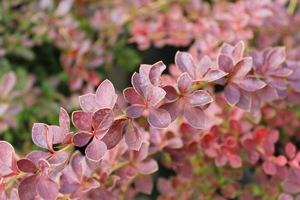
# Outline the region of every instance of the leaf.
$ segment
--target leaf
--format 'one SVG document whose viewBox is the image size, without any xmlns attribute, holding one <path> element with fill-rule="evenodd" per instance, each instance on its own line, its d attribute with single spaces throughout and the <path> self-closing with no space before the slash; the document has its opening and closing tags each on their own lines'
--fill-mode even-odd
<svg viewBox="0 0 300 200">
<path fill-rule="evenodd" d="M 59 188 L 58 184 L 52 180 L 48 179 L 45 179 L 41 178 L 38 183 L 36 189 L 37 192 L 39 196 L 46 200 L 55 200 L 58 194 Z"/>
<path fill-rule="evenodd" d="M 165 90 L 166 94 L 165 96 L 167 99 L 172 101 L 178 98 L 178 94 L 176 90 L 173 86 L 169 85 L 166 86 L 162 88 Z"/>
<path fill-rule="evenodd" d="M 231 156 L 230 154 L 228 158 L 230 165 L 234 168 L 238 168 L 242 166 L 242 162 L 241 158 L 237 155 L 235 154 L 231 154 Z"/>
<path fill-rule="evenodd" d="M 212 66 L 212 62 L 210 58 L 206 55 L 201 59 L 201 60 L 199 64 L 200 65 L 196 65 L 196 78 L 195 76 L 196 80 L 197 80 L 201 79 L 204 75 L 208 73 L 208 72 Z"/>
<path fill-rule="evenodd" d="M 137 73 L 134 73 L 132 77 L 132 84 L 135 90 L 141 95 L 144 100 L 146 100 L 148 96 L 148 94 L 151 90 L 153 86 L 151 84 L 150 80 L 146 77 Z"/>
<path fill-rule="evenodd" d="M 237 107 L 242 109 L 246 111 L 250 111 L 251 101 L 252 100 L 251 97 L 250 93 L 242 90 L 238 90 L 240 91 L 240 97 L 238 103 L 236 105 Z"/>
<path fill-rule="evenodd" d="M 36 145 L 45 149 L 53 150 L 52 148 L 53 136 L 52 132 L 49 132 L 49 130 L 48 125 L 41 123 L 35 123 L 32 129 L 32 139 L 33 141 Z"/>
<path fill-rule="evenodd" d="M 96 99 L 101 109 L 102 108 L 113 108 L 117 100 L 117 95 L 115 94 L 115 90 L 113 84 L 108 80 L 104 80 L 99 86 L 96 91 Z"/>
<path fill-rule="evenodd" d="M 284 62 L 286 58 L 285 49 L 285 47 L 276 47 L 278 48 L 274 48 L 268 53 L 267 58 L 267 63 L 268 69 L 274 69 L 278 68 L 278 66 Z"/>
<path fill-rule="evenodd" d="M 286 144 L 285 149 L 286 155 L 287 155 L 289 159 L 293 159 L 295 157 L 296 153 L 297 150 L 295 145 L 293 143 L 289 142 L 290 143 Z"/>
<path fill-rule="evenodd" d="M 79 96 L 79 100 L 80 106 L 85 112 L 92 113 L 99 109 L 100 107 L 101 106 L 97 103 L 96 98 L 94 94 L 88 93 L 90 94 L 84 94 L 86 95 Z"/>
<path fill-rule="evenodd" d="M 227 57 L 229 56 L 223 54 L 219 54 L 217 61 L 218 59 L 218 65 L 220 69 L 226 73 L 232 73 L 233 69 L 233 62 L 230 57 Z"/>
<path fill-rule="evenodd" d="M 129 107 L 126 110 L 126 115 L 131 118 L 137 118 L 141 116 L 143 112 L 146 108 L 143 106 L 134 105 Z"/>
<path fill-rule="evenodd" d="M 116 122 L 112 125 L 108 131 L 101 140 L 102 141 L 106 144 L 108 150 L 112 149 L 113 148 L 121 141 L 123 134 L 123 129 L 126 121 L 121 121 L 123 122 Z"/>
<path fill-rule="evenodd" d="M 194 79 L 195 77 L 195 66 L 191 55 L 187 53 L 178 51 L 175 56 L 175 63 L 178 68 L 183 72 L 187 72 L 190 76 L 190 77 Z"/>
<path fill-rule="evenodd" d="M 75 134 L 72 139 L 72 143 L 76 146 L 80 146 L 78 147 L 84 146 L 88 143 L 93 136 L 92 134 L 83 132 L 79 132 Z"/>
<path fill-rule="evenodd" d="M 141 174 L 148 175 L 146 174 L 151 174 L 157 171 L 158 169 L 158 165 L 156 161 L 157 160 L 155 160 L 151 158 L 148 158 L 139 163 L 135 163 L 135 166 Z"/>
<path fill-rule="evenodd" d="M 32 172 L 37 171 L 37 168 L 35 164 L 30 160 L 25 158 L 26 159 L 21 159 L 17 161 L 17 165 L 19 170 L 23 172 L 28 173 Z"/>
<path fill-rule="evenodd" d="M 235 45 L 232 51 L 232 55 L 233 59 L 235 62 L 239 60 L 243 55 L 245 47 L 245 45 L 243 41 L 241 41 Z"/>
<path fill-rule="evenodd" d="M 59 125 L 62 130 L 64 135 L 65 135 L 70 132 L 70 120 L 69 116 L 67 112 L 64 108 L 62 108 L 60 109 L 59 120 Z"/>
<path fill-rule="evenodd" d="M 15 85 L 16 81 L 16 77 L 14 73 L 14 72 L 10 71 L 12 72 L 10 72 L 6 74 L 5 73 L 4 81 L 2 85 L 1 96 L 2 97 L 4 98 L 8 96 L 9 94 L 13 89 Z"/>
<path fill-rule="evenodd" d="M 277 99 L 278 99 L 278 95 L 276 89 L 275 89 L 272 87 L 268 85 L 265 86 L 265 87 L 257 91 L 258 95 L 263 99 L 267 101 L 273 101 Z"/>
<path fill-rule="evenodd" d="M 209 70 L 205 75 L 201 81 L 210 82 L 218 80 L 227 75 L 227 73 L 226 73 L 221 70 Z"/>
<path fill-rule="evenodd" d="M 245 58 L 244 58 L 240 60 L 236 63 L 234 67 L 233 74 L 232 76 L 235 78 L 241 78 L 245 77 L 252 68 L 252 63 L 253 65 L 252 59 L 251 57 L 247 57 Z"/>
<path fill-rule="evenodd" d="M 64 134 L 61 128 L 57 126 L 53 125 L 49 126 L 48 125 L 48 130 L 50 133 L 50 135 L 53 135 L 53 142 L 51 143 L 55 144 L 62 143 L 62 142 L 64 138 Z"/>
<path fill-rule="evenodd" d="M 24 178 L 19 185 L 18 190 L 20 200 L 31 200 L 36 198 L 37 194 L 36 188 L 39 181 L 39 178 L 37 178 L 38 175 L 36 174 L 31 176 Z"/>
<path fill-rule="evenodd" d="M 248 76 L 242 79 L 243 80 L 234 81 L 238 86 L 244 90 L 252 92 L 253 91 L 259 90 L 266 86 L 265 82 L 253 76 Z"/>
<path fill-rule="evenodd" d="M 177 101 L 173 101 L 175 102 L 167 103 L 166 103 L 159 107 L 161 109 L 167 110 L 169 113 L 171 118 L 171 122 L 173 122 L 178 117 L 179 113 L 179 107 L 178 109 L 179 102 Z"/>
<path fill-rule="evenodd" d="M 126 101 L 132 104 L 142 104 L 142 105 L 144 104 L 144 100 L 143 99 L 137 92 L 133 87 L 129 87 L 131 88 L 126 88 L 123 92 L 124 98 L 125 96 Z"/>
<path fill-rule="evenodd" d="M 153 87 L 149 92 L 147 97 L 146 100 L 146 106 L 149 108 L 151 108 L 155 106 L 165 97 L 166 93 L 162 88 L 157 87 Z"/>
<path fill-rule="evenodd" d="M 31 152 L 24 158 L 31 160 L 36 166 L 38 165 L 38 161 L 41 159 L 47 159 L 51 156 L 53 155 L 50 153 L 45 152 L 36 150 L 35 150 Z"/>
<path fill-rule="evenodd" d="M 265 162 L 264 160 L 263 167 L 263 168 L 266 174 L 271 175 L 275 175 L 276 173 L 276 167 L 272 161 L 268 160 L 266 160 Z"/>
<path fill-rule="evenodd" d="M 212 102 L 213 100 L 212 98 L 206 91 L 202 90 L 195 90 L 195 91 L 189 94 L 185 95 L 185 99 L 187 100 L 192 107 L 198 106 L 202 106 Z"/>
<path fill-rule="evenodd" d="M 192 107 L 188 105 L 186 105 L 184 109 L 184 115 L 189 124 L 194 127 L 198 129 L 204 129 L 205 127 L 205 115 L 203 109 L 199 107 Z"/>
<path fill-rule="evenodd" d="M 149 151 L 148 151 L 150 144 L 150 143 L 145 141 L 143 142 L 142 143 L 138 151 L 133 151 L 133 158 L 136 163 L 141 162 L 147 158 L 148 156 Z"/>
<path fill-rule="evenodd" d="M 169 113 L 165 110 L 161 109 L 156 109 L 152 108 L 154 109 L 150 109 L 149 115 L 147 119 L 149 124 L 154 127 L 157 128 L 164 128 L 168 127 L 168 126 L 171 122 L 171 118 Z"/>
<path fill-rule="evenodd" d="M 63 152 L 58 152 L 51 157 L 48 161 L 51 166 L 51 171 L 52 175 L 54 175 L 60 172 L 64 169 L 68 162 L 69 158 L 68 153 L 65 151 L 61 151 Z"/>
<path fill-rule="evenodd" d="M 177 82 L 179 91 L 183 94 L 187 93 L 190 89 L 192 85 L 192 82 L 190 77 L 186 72 L 184 73 L 178 78 Z"/>
<path fill-rule="evenodd" d="M 161 84 L 161 76 L 162 72 L 166 69 L 166 66 L 162 63 L 164 62 L 160 61 L 156 63 L 151 67 L 151 68 L 149 72 L 149 78 L 151 82 L 154 86 L 157 86 Z"/>
<path fill-rule="evenodd" d="M 234 105 L 239 101 L 240 97 L 240 93 L 238 89 L 232 84 L 228 84 L 224 91 L 224 93 L 226 100 L 230 105 Z"/>
<path fill-rule="evenodd" d="M 88 113 L 83 111 L 75 111 L 74 113 L 73 111 L 72 118 L 73 124 L 77 129 L 89 132 L 92 132 L 92 118 L 91 114 Z"/>
<path fill-rule="evenodd" d="M 134 150 L 139 150 L 141 146 L 143 137 L 141 131 L 135 126 L 134 126 L 132 122 L 128 122 L 130 123 L 127 125 L 125 136 L 125 141 L 129 148 L 133 149 Z"/>
<path fill-rule="evenodd" d="M 85 152 L 87 159 L 93 162 L 97 162 L 101 160 L 107 151 L 107 148 L 104 142 L 101 141 L 94 137 L 92 141 L 87 147 L 85 150 Z"/>
<path fill-rule="evenodd" d="M 105 131 L 109 129 L 112 125 L 114 121 L 113 111 L 109 108 L 102 108 L 104 109 L 100 109 L 93 114 L 92 117 L 92 126 L 94 127 L 94 131 L 97 135 L 97 133 Z M 101 139 L 100 137 L 99 139 Z"/>
<path fill-rule="evenodd" d="M 151 193 L 153 189 L 153 183 L 152 179 L 150 175 L 141 175 L 137 177 L 136 177 L 134 181 L 135 188 L 139 190 L 141 192 L 147 194 L 151 194 Z"/>
<path fill-rule="evenodd" d="M 141 64 L 139 69 L 139 73 L 142 75 L 147 76 L 145 77 L 149 77 L 150 70 L 152 66 L 152 65 L 145 64 Z"/>
</svg>

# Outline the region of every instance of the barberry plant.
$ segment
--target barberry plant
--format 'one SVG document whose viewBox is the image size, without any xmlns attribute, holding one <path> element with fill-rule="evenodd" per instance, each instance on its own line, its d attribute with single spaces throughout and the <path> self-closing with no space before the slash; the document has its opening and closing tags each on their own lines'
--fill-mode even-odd
<svg viewBox="0 0 300 200">
<path fill-rule="evenodd" d="M 17 155 L 12 145 L 5 141 L 0 141 L 0 199 L 18 199 L 22 200 L 37 199 L 131 199 L 140 193 L 151 194 L 154 186 L 152 174 L 159 170 L 158 162 L 176 173 L 168 178 L 159 177 L 156 185 L 160 194 L 159 199 L 231 199 L 238 196 L 243 199 L 265 198 L 294 199 L 300 191 L 300 154 L 295 143 L 285 138 L 299 138 L 299 115 L 289 107 L 300 105 L 299 98 L 292 105 L 288 97 L 290 93 L 299 93 L 298 86 L 300 76 L 294 63 L 288 61 L 283 47 L 270 48 L 260 52 L 252 51 L 248 54 L 242 41 L 233 46 L 226 43 L 222 45 L 216 58 L 205 56 L 198 62 L 187 52 L 178 52 L 175 57 L 175 67 L 169 75 L 162 72 L 167 68 L 161 61 L 151 65 L 141 65 L 138 73 L 132 74 L 132 87 L 126 88 L 121 95 L 117 95 L 114 86 L 109 80 L 105 80 L 100 84 L 95 93 L 89 93 L 78 97 L 82 110 L 73 112 L 71 118 L 65 109 L 61 108 L 59 116 L 59 126 L 35 123 L 32 129 L 32 141 L 45 151 L 35 150 L 22 158 Z M 71 122 L 78 131 L 74 133 L 70 131 Z M 77 151 L 75 147 L 86 147 L 83 153 Z M 249 181 L 245 177 L 250 174 L 253 180 Z M 217 91 L 216 86 L 223 88 Z M 276 145 L 283 148 L 275 148 Z"/>
</svg>

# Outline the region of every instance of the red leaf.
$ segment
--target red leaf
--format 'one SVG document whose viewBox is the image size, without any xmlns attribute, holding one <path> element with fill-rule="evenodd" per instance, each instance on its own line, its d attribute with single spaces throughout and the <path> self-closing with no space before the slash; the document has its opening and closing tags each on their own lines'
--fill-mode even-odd
<svg viewBox="0 0 300 200">
<path fill-rule="evenodd" d="M 102 132 L 108 130 L 112 125 L 114 121 L 113 111 L 109 108 L 102 108 L 104 109 L 100 109 L 93 114 L 92 117 L 92 124 L 96 133 Z M 100 137 L 99 139 L 101 139 Z"/>
<path fill-rule="evenodd" d="M 132 122 L 129 122 L 129 123 L 126 129 L 125 140 L 128 147 L 134 150 L 139 150 L 141 146 L 142 142 L 142 135 L 139 129 L 135 126 L 134 126 Z"/>
<path fill-rule="evenodd" d="M 277 157 L 276 158 L 275 160 L 277 165 L 280 166 L 285 166 L 287 162 L 287 160 L 285 156 L 281 155 Z"/>
<path fill-rule="evenodd" d="M 238 168 L 242 166 L 242 162 L 241 158 L 237 155 L 235 154 L 231 154 L 231 156 L 230 154 L 228 158 L 230 165 L 234 168 Z"/>
<path fill-rule="evenodd" d="M 74 113 L 73 111 L 72 118 L 73 124 L 77 129 L 82 130 L 89 132 L 92 132 L 92 118 L 91 114 L 88 113 L 83 111 L 75 111 Z"/>
<path fill-rule="evenodd" d="M 179 91 L 183 94 L 187 93 L 190 89 L 192 85 L 192 82 L 190 77 L 186 72 L 184 73 L 178 78 L 177 82 Z"/>
<path fill-rule="evenodd" d="M 30 160 L 28 159 L 21 159 L 17 161 L 17 165 L 19 170 L 23 172 L 26 172 L 27 173 L 36 171 L 37 169 L 36 165 Z"/>
<path fill-rule="evenodd" d="M 93 162 L 97 162 L 101 160 L 107 151 L 107 148 L 104 142 L 101 141 L 94 137 L 92 141 L 87 147 L 85 150 L 85 152 L 87 159 L 93 161 Z"/>
<path fill-rule="evenodd" d="M 152 126 L 156 128 L 164 128 L 168 127 L 168 126 L 171 122 L 171 118 L 169 113 L 165 110 L 161 109 L 150 109 L 149 115 L 148 118 L 148 123 Z"/>
<path fill-rule="evenodd" d="M 100 107 L 101 108 L 113 108 L 117 100 L 117 95 L 115 94 L 115 90 L 113 84 L 108 80 L 104 80 L 99 86 L 96 91 L 96 100 L 97 100 Z"/>
<path fill-rule="evenodd" d="M 131 103 L 132 104 L 144 104 L 144 100 L 143 99 L 137 92 L 133 87 L 129 87 L 131 88 L 126 88 L 123 92 L 125 98 L 127 102 Z"/>
<path fill-rule="evenodd" d="M 165 96 L 167 99 L 172 101 L 178 98 L 178 94 L 176 90 L 173 86 L 169 85 L 166 86 L 162 88 L 166 91 L 166 95 Z"/>
<path fill-rule="evenodd" d="M 187 53 L 181 52 L 178 51 L 175 56 L 175 63 L 178 68 L 183 72 L 187 72 L 194 80 L 195 77 L 195 66 L 191 55 Z"/>
<path fill-rule="evenodd" d="M 205 115 L 203 109 L 199 107 L 192 107 L 188 105 L 186 105 L 184 109 L 184 115 L 189 124 L 194 127 L 200 129 L 204 129 L 205 127 Z"/>
</svg>

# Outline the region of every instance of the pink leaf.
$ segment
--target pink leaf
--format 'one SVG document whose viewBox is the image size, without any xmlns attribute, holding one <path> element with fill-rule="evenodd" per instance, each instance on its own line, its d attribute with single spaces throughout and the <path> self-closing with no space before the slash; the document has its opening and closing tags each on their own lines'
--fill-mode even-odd
<svg viewBox="0 0 300 200">
<path fill-rule="evenodd" d="M 234 81 L 239 87 L 247 91 L 254 91 L 259 90 L 266 86 L 265 82 L 264 82 L 257 78 L 253 76 L 248 76 L 241 80 L 235 81 Z"/>
<path fill-rule="evenodd" d="M 89 144 L 85 150 L 85 152 L 87 159 L 92 161 L 95 162 L 100 161 L 103 157 L 107 151 L 107 148 L 104 142 L 101 141 L 94 137 L 91 143 Z"/>
<path fill-rule="evenodd" d="M 177 82 L 179 91 L 183 94 L 187 93 L 190 89 L 192 85 L 192 82 L 190 77 L 186 72 L 184 73 L 178 78 Z"/>
<path fill-rule="evenodd" d="M 92 124 L 96 133 L 102 132 L 108 130 L 112 125 L 114 121 L 113 111 L 109 108 L 102 108 L 104 109 L 100 109 L 93 114 L 92 117 Z M 99 139 L 101 139 L 100 137 Z"/>
<path fill-rule="evenodd" d="M 225 155 L 221 153 L 221 154 L 218 155 L 215 160 L 216 165 L 221 167 L 226 165 L 227 161 L 227 159 L 226 155 Z"/>
<path fill-rule="evenodd" d="M 53 125 L 49 126 L 48 127 L 48 131 L 51 132 L 50 135 L 53 135 L 53 144 L 55 144 L 62 143 L 62 142 L 64 138 L 64 134 L 61 128 L 57 126 Z"/>
<path fill-rule="evenodd" d="M 21 182 L 19 185 L 18 190 L 20 200 L 28 200 L 35 199 L 37 195 L 37 193 L 36 188 L 39 181 L 38 174 L 37 174 L 27 177 L 23 180 Z"/>
<path fill-rule="evenodd" d="M 21 159 L 17 161 L 17 165 L 19 170 L 23 172 L 26 172 L 27 173 L 36 171 L 37 169 L 36 165 L 30 160 L 28 159 Z"/>
<path fill-rule="evenodd" d="M 160 61 L 160 62 L 155 63 L 151 68 L 149 74 L 149 78 L 151 82 L 154 86 L 157 86 L 161 84 L 161 78 L 160 78 L 162 73 L 166 68 L 167 67 L 163 64 L 164 63 Z"/>
<path fill-rule="evenodd" d="M 95 161 L 90 159 L 86 157 L 85 156 L 85 161 L 88 167 L 92 170 L 94 170 L 100 168 L 102 161 L 103 160 Z"/>
<path fill-rule="evenodd" d="M 58 184 L 55 182 L 49 179 L 48 180 L 41 178 L 38 183 L 36 189 L 37 192 L 39 196 L 46 200 L 55 200 L 58 194 L 59 188 Z"/>
<path fill-rule="evenodd" d="M 53 155 L 50 153 L 45 152 L 36 150 L 33 151 L 26 156 L 25 158 L 30 159 L 36 166 L 38 165 L 38 161 L 41 159 L 47 159 L 51 156 Z"/>
<path fill-rule="evenodd" d="M 251 104 L 250 113 L 253 115 L 260 109 L 261 105 L 261 100 L 257 93 L 251 93 Z"/>
<path fill-rule="evenodd" d="M 228 55 L 220 54 L 218 57 L 218 62 L 219 68 L 223 71 L 227 73 L 231 73 L 233 70 L 233 62 L 230 57 L 226 56 Z"/>
<path fill-rule="evenodd" d="M 145 64 L 141 64 L 139 69 L 139 73 L 144 76 L 149 77 L 150 70 L 152 66 L 152 65 Z"/>
<path fill-rule="evenodd" d="M 234 105 L 239 101 L 240 97 L 240 93 L 238 89 L 232 84 L 228 84 L 224 91 L 224 93 L 226 100 L 230 105 Z"/>
<path fill-rule="evenodd" d="M 171 118 L 171 122 L 172 122 L 178 117 L 179 113 L 179 109 L 178 107 L 179 103 L 178 101 L 174 101 L 174 102 L 164 104 L 158 108 L 166 110 L 169 112 Z"/>
<path fill-rule="evenodd" d="M 80 106 L 85 112 L 92 113 L 94 112 L 100 108 L 100 105 L 97 103 L 96 98 L 94 94 L 88 93 L 90 94 L 86 94 L 79 97 L 79 100 Z"/>
<path fill-rule="evenodd" d="M 194 127 L 200 129 L 204 129 L 205 127 L 205 115 L 203 109 L 199 107 L 192 107 L 188 105 L 186 105 L 184 109 L 184 115 L 189 124 Z"/>
<path fill-rule="evenodd" d="M 231 156 L 230 154 L 228 158 L 230 165 L 234 168 L 238 168 L 242 166 L 242 162 L 241 158 L 237 155 L 235 154 L 231 154 Z"/>
<path fill-rule="evenodd" d="M 88 143 L 93 136 L 92 134 L 83 132 L 80 132 L 76 133 L 72 139 L 72 141 L 75 146 L 80 146 L 78 147 L 84 146 Z"/>
<path fill-rule="evenodd" d="M 166 94 L 165 96 L 167 99 L 172 101 L 178 98 L 178 94 L 176 90 L 173 86 L 169 85 L 166 86 L 162 88 L 165 90 Z"/>
<path fill-rule="evenodd" d="M 295 145 L 293 143 L 289 142 L 290 143 L 286 144 L 285 149 L 286 155 L 287 155 L 289 159 L 293 159 L 295 157 L 296 153 L 297 150 Z"/>
<path fill-rule="evenodd" d="M 12 72 L 7 73 L 5 76 L 2 89 L 1 94 L 1 95 L 3 98 L 7 97 L 14 87 L 16 82 L 16 78 L 15 74 L 11 71 Z"/>
<path fill-rule="evenodd" d="M 226 73 L 221 70 L 209 70 L 205 75 L 202 80 L 203 81 L 210 82 L 215 81 L 222 78 L 223 77 L 227 75 L 227 73 Z"/>
<path fill-rule="evenodd" d="M 192 107 L 198 106 L 202 106 L 212 102 L 213 100 L 212 98 L 206 91 L 202 90 L 196 90 L 191 93 L 186 95 L 185 94 L 185 98 L 189 103 Z"/>
<path fill-rule="evenodd" d="M 151 194 L 151 193 L 153 189 L 153 183 L 152 179 L 150 175 L 141 175 L 137 177 L 136 177 L 134 181 L 135 188 L 139 190 L 141 192 L 147 194 Z"/>
<path fill-rule="evenodd" d="M 65 135 L 70 132 L 70 120 L 69 116 L 67 112 L 64 108 L 62 108 L 60 109 L 59 120 L 59 125 L 62 130 L 64 135 Z"/>
<path fill-rule="evenodd" d="M 237 107 L 242 109 L 246 111 L 250 111 L 251 101 L 251 97 L 250 93 L 242 90 L 238 90 L 240 91 L 240 98 L 237 104 L 236 105 Z"/>
<path fill-rule="evenodd" d="M 134 150 L 139 150 L 141 146 L 142 142 L 142 134 L 139 129 L 135 126 L 134 126 L 132 122 L 129 122 L 129 123 L 126 129 L 125 140 L 125 141 L 129 148 L 133 149 Z"/>
<path fill-rule="evenodd" d="M 132 77 L 132 84 L 135 90 L 142 96 L 144 100 L 146 100 L 148 96 L 148 94 L 151 90 L 153 86 L 151 84 L 150 80 L 146 77 L 137 73 L 134 73 Z"/>
<path fill-rule="evenodd" d="M 277 174 L 276 173 L 276 167 L 272 161 L 268 160 L 266 160 L 265 162 L 264 160 L 263 167 L 263 168 L 266 174 L 271 175 Z"/>
<path fill-rule="evenodd" d="M 108 80 L 104 80 L 99 86 L 96 91 L 96 99 L 101 109 L 102 108 L 113 108 L 117 100 L 117 95 L 115 94 L 115 90 L 113 84 Z"/>
<path fill-rule="evenodd" d="M 280 193 L 280 197 L 279 195 L 278 200 L 294 200 L 294 199 L 291 195 L 282 193 L 281 195 Z"/>
<path fill-rule="evenodd" d="M 187 72 L 194 80 L 195 77 L 195 66 L 191 55 L 187 53 L 181 52 L 177 52 L 175 56 L 175 63 L 178 68 L 183 72 Z"/>
<path fill-rule="evenodd" d="M 126 115 L 131 118 L 137 118 L 141 116 L 143 112 L 146 108 L 143 106 L 136 106 L 135 105 L 128 107 L 126 110 Z"/>
<path fill-rule="evenodd" d="M 280 166 L 285 166 L 287 162 L 287 160 L 285 156 L 281 155 L 277 157 L 276 158 L 275 160 L 277 165 Z"/>
<path fill-rule="evenodd" d="M 282 184 L 283 189 L 284 187 L 284 191 L 285 191 L 292 194 L 296 194 L 300 192 L 300 185 L 294 182 L 289 180 L 285 180 Z"/>
<path fill-rule="evenodd" d="M 243 56 L 245 45 L 243 41 L 241 41 L 235 45 L 232 51 L 232 55 L 233 59 L 235 62 L 237 61 Z"/>
<path fill-rule="evenodd" d="M 265 87 L 257 91 L 258 95 L 262 98 L 267 101 L 272 101 L 278 99 L 278 95 L 276 89 L 275 89 L 272 87 L 268 85 L 265 86 Z"/>
<path fill-rule="evenodd" d="M 74 113 L 73 111 L 72 118 L 73 124 L 77 129 L 82 130 L 89 132 L 92 132 L 92 117 L 89 113 L 82 111 L 75 111 Z"/>
<path fill-rule="evenodd" d="M 101 140 L 102 141 L 106 144 L 108 150 L 113 148 L 121 141 L 124 127 L 125 123 L 125 121 L 121 122 L 116 122 L 112 125 L 108 131 Z"/>
<path fill-rule="evenodd" d="M 127 102 L 128 102 L 132 104 L 144 104 L 144 100 L 143 99 L 137 92 L 134 88 L 130 87 L 131 88 L 126 88 L 123 92 L 125 98 Z"/>
<path fill-rule="evenodd" d="M 169 113 L 165 110 L 161 109 L 150 109 L 149 115 L 148 118 L 148 123 L 152 126 L 156 128 L 164 128 L 168 127 L 168 126 L 171 122 L 171 118 Z"/>
<path fill-rule="evenodd" d="M 279 47 L 275 48 L 271 51 L 268 54 L 267 59 L 267 63 L 268 69 L 274 69 L 278 68 L 278 66 L 284 62 L 286 58 L 285 49 L 285 47 Z"/>
<path fill-rule="evenodd" d="M 155 160 L 151 158 L 148 158 L 139 163 L 136 163 L 135 166 L 141 174 L 148 175 L 146 174 L 151 174 L 157 171 L 158 169 L 158 165 L 156 161 L 157 160 Z"/>
<path fill-rule="evenodd" d="M 233 75 L 234 78 L 242 78 L 247 75 L 247 74 L 252 68 L 252 59 L 251 57 L 247 57 L 242 59 L 237 62 L 234 68 Z"/>
<path fill-rule="evenodd" d="M 209 57 L 205 55 L 201 60 L 199 64 L 200 65 L 196 65 L 196 78 L 195 76 L 196 80 L 197 80 L 201 79 L 207 72 L 208 74 L 208 72 L 212 66 L 212 62 L 210 58 Z"/>
<path fill-rule="evenodd" d="M 32 139 L 35 144 L 40 147 L 51 150 L 52 148 L 53 136 L 52 132 L 49 132 L 49 129 L 47 125 L 42 123 L 35 123 L 32 129 Z"/>
<path fill-rule="evenodd" d="M 149 92 L 147 97 L 146 100 L 146 106 L 150 108 L 154 107 L 155 106 L 165 97 L 166 93 L 162 88 L 158 87 L 153 87 Z"/>
<path fill-rule="evenodd" d="M 58 152 L 51 157 L 48 161 L 51 166 L 51 173 L 53 174 L 57 174 L 57 173 L 62 171 L 65 167 L 69 159 L 68 153 L 65 151 L 60 151 L 62 152 Z"/>
<path fill-rule="evenodd" d="M 133 158 L 136 163 L 140 162 L 147 158 L 148 156 L 149 151 L 148 153 L 148 151 L 150 143 L 148 142 L 142 142 L 142 143 L 138 151 L 133 151 Z"/>
</svg>

